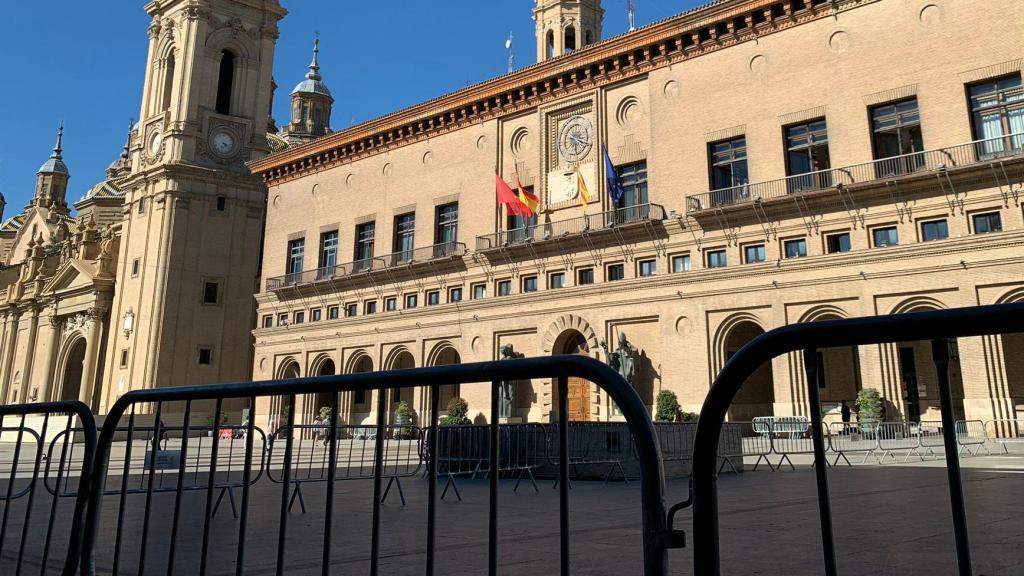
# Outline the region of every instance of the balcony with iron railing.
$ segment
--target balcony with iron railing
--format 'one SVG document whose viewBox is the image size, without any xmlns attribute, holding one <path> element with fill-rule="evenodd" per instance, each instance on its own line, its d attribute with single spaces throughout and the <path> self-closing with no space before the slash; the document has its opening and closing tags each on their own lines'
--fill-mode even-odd
<svg viewBox="0 0 1024 576">
<path fill-rule="evenodd" d="M 519 228 L 499 231 L 495 233 L 477 236 L 476 247 L 478 251 L 486 251 L 570 238 L 601 231 L 607 231 L 619 228 L 626 228 L 665 219 L 665 211 L 662 206 L 655 204 L 642 204 L 630 207 L 621 208 L 564 220 L 536 224 Z"/>
<path fill-rule="evenodd" d="M 692 214 L 755 202 L 764 202 L 824 190 L 883 182 L 901 177 L 953 171 L 974 166 L 980 166 L 1009 159 L 1024 158 L 1024 131 L 1012 134 L 968 143 L 885 158 L 859 164 L 813 172 L 767 181 L 714 190 L 708 192 L 686 195 L 687 214 Z"/>
<path fill-rule="evenodd" d="M 363 275 L 406 267 L 414 267 L 421 264 L 436 263 L 446 260 L 460 258 L 466 254 L 466 247 L 464 243 L 454 242 L 447 242 L 430 246 L 397 252 L 383 256 L 359 260 L 334 266 L 299 272 L 268 278 L 266 282 L 266 292 L 273 292 L 292 287 L 297 287 L 358 277 Z"/>
</svg>

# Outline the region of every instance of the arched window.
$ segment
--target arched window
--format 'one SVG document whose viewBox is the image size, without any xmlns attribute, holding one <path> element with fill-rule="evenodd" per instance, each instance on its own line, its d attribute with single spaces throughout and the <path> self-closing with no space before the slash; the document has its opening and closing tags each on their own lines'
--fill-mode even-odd
<svg viewBox="0 0 1024 576">
<path fill-rule="evenodd" d="M 313 132 L 318 133 L 323 127 L 323 117 L 321 108 L 315 107 L 313 111 Z"/>
<path fill-rule="evenodd" d="M 175 71 L 175 58 L 172 52 L 167 58 L 165 69 L 164 86 L 163 84 L 162 110 L 167 110 L 170 108 L 173 90 Z"/>
<path fill-rule="evenodd" d="M 546 47 L 546 58 L 549 59 L 555 57 L 555 40 L 554 31 L 549 30 L 547 34 Z"/>
<path fill-rule="evenodd" d="M 589 45 L 593 43 L 593 35 L 591 30 L 587 30 L 585 34 L 585 46 Z"/>
<path fill-rule="evenodd" d="M 235 57 L 233 53 L 227 50 L 223 50 L 219 70 L 219 75 L 216 105 L 216 112 L 227 115 L 230 114 L 230 109 L 233 86 L 234 74 L 235 64 L 234 66 Z"/>
<path fill-rule="evenodd" d="M 565 31 L 565 36 L 564 51 L 566 54 L 570 53 L 576 49 L 576 32 L 574 26 L 568 26 Z"/>
</svg>

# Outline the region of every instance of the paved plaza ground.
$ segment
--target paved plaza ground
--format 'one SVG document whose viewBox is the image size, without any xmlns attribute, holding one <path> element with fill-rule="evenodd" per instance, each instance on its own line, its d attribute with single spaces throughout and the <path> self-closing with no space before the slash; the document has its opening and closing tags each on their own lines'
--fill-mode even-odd
<svg viewBox="0 0 1024 576">
<path fill-rule="evenodd" d="M 915 575 L 952 574 L 954 564 L 948 497 L 943 460 L 922 463 L 843 466 L 830 470 L 840 575 Z M 798 470 L 748 472 L 722 475 L 720 485 L 723 573 L 730 574 L 812 575 L 822 573 L 814 475 L 806 460 L 796 460 Z M 1024 575 L 1024 454 L 964 457 L 964 474 L 975 575 Z M 640 574 L 639 485 L 578 481 L 570 495 L 573 574 Z M 513 494 L 511 481 L 502 481 L 499 500 L 501 574 L 548 575 L 558 571 L 558 492 L 545 480 L 538 495 L 528 486 Z M 483 575 L 487 566 L 487 481 L 460 479 L 461 502 L 450 499 L 439 506 L 438 575 Z M 381 575 L 422 574 L 425 555 L 427 480 L 417 477 L 403 480 L 408 506 L 391 497 L 383 508 Z M 338 483 L 332 549 L 334 574 L 368 574 L 372 482 L 361 480 Z M 262 481 L 253 488 L 245 574 L 274 574 L 282 486 Z M 303 490 L 308 513 L 289 516 L 287 574 L 320 574 L 324 495 L 323 484 L 307 484 Z M 197 574 L 205 493 L 195 491 L 184 496 L 175 574 Z M 174 495 L 157 494 L 154 503 L 146 574 L 165 574 Z M 225 509 L 214 519 L 209 574 L 234 574 L 238 524 Z M 129 496 L 120 574 L 138 574 L 139 546 L 145 495 Z M 107 497 L 96 573 L 110 574 L 117 498 Z M 692 574 L 692 548 L 670 552 L 671 574 Z M 686 497 L 686 480 L 669 481 L 667 491 L 670 505 Z M 8 543 L 0 561 L 0 574 L 13 574 L 14 545 Z M 31 539 L 45 535 L 45 513 L 31 523 Z M 17 505 L 10 514 L 8 530 L 22 530 Z M 680 526 L 692 537 L 689 511 L 679 515 Z M 29 545 L 27 564 L 38 563 L 38 556 Z M 67 510 L 62 510 L 61 523 L 67 523 Z"/>
</svg>

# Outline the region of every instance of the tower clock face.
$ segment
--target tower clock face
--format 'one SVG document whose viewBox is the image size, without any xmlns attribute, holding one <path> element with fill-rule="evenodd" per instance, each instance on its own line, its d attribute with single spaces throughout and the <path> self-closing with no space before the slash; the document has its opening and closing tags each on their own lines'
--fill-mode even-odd
<svg viewBox="0 0 1024 576">
<path fill-rule="evenodd" d="M 210 139 L 212 151 L 219 156 L 226 158 L 234 156 L 238 148 L 238 143 L 234 134 L 230 130 L 221 129 L 213 132 Z"/>
<path fill-rule="evenodd" d="M 561 128 L 558 139 L 558 148 L 561 155 L 567 162 L 576 163 L 586 158 L 593 147 L 593 126 L 589 120 L 581 116 L 573 116 Z"/>
<path fill-rule="evenodd" d="M 150 137 L 148 145 L 148 150 L 149 156 L 155 158 L 160 152 L 162 144 L 162 136 L 159 130 L 155 130 Z"/>
</svg>

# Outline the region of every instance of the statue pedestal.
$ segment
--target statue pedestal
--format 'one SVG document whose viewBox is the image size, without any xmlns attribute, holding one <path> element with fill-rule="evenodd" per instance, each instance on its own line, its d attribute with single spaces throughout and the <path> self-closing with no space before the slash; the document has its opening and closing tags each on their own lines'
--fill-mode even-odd
<svg viewBox="0 0 1024 576">
<path fill-rule="evenodd" d="M 506 418 L 499 418 L 499 424 L 522 424 L 524 420 L 520 417 L 510 417 Z"/>
</svg>

